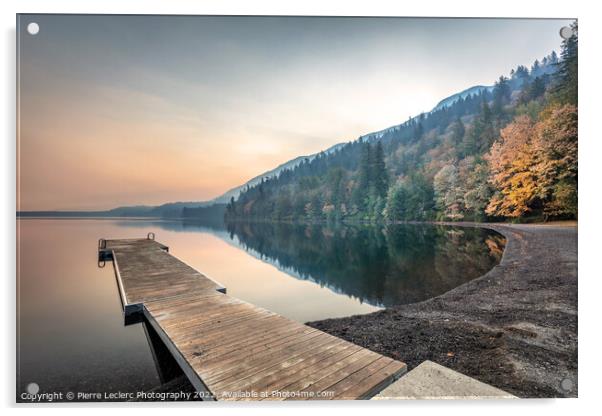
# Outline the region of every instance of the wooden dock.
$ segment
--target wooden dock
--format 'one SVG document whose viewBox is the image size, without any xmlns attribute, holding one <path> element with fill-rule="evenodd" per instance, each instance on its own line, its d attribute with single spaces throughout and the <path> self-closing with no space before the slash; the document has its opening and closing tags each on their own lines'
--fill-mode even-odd
<svg viewBox="0 0 602 416">
<path fill-rule="evenodd" d="M 147 320 L 161 338 L 202 398 L 206 400 L 276 400 L 331 399 L 369 399 L 407 371 L 405 364 L 343 340 L 228 295 L 223 287 L 170 254 L 167 247 L 154 241 L 154 234 L 145 239 L 99 240 L 99 261 L 112 260 L 126 320 L 138 316 Z"/>
</svg>

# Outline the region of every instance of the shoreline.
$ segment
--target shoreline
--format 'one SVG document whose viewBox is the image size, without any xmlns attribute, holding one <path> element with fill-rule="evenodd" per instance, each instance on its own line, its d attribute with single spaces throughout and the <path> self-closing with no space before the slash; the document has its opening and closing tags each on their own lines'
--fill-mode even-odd
<svg viewBox="0 0 602 416">
<path fill-rule="evenodd" d="M 577 223 L 547 224 L 457 223 L 439 222 L 433 224 L 487 228 L 501 233 L 507 239 L 501 262 L 487 273 L 439 296 L 418 303 L 396 306 L 369 314 L 311 322 L 309 325 L 382 354 L 405 362 L 410 370 L 426 360 L 430 360 L 521 397 L 577 397 Z"/>
</svg>

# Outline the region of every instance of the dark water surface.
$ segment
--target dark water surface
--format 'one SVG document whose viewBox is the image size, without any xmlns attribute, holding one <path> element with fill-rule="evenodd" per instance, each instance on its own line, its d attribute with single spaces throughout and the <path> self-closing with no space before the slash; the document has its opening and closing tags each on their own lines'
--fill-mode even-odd
<svg viewBox="0 0 602 416">
<path fill-rule="evenodd" d="M 371 312 L 390 305 L 420 301 L 443 293 L 488 271 L 500 260 L 504 241 L 499 234 L 481 229 L 421 225 L 371 226 L 337 226 L 247 223 L 205 225 L 179 221 L 100 219 L 19 219 L 18 224 L 18 328 L 17 397 L 31 383 L 39 384 L 40 392 L 134 392 L 156 388 L 179 373 L 170 369 L 164 358 L 157 360 L 162 348 L 143 324 L 124 326 L 119 297 L 111 263 L 104 268 L 97 267 L 97 239 L 102 238 L 121 238 L 142 237 L 152 230 L 159 241 L 169 246 L 171 253 L 225 286 L 230 294 L 301 322 Z"/>
</svg>

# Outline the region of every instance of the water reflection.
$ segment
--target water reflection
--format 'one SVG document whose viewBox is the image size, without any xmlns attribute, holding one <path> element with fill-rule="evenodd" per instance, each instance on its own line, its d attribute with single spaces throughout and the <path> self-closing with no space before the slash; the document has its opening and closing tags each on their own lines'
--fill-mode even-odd
<svg viewBox="0 0 602 416">
<path fill-rule="evenodd" d="M 142 235 L 148 230 L 160 228 L 165 231 L 157 232 L 157 239 L 170 247 L 170 252 L 207 276 L 217 281 L 228 289 L 228 294 L 301 322 L 369 313 L 378 310 L 378 307 L 361 301 L 356 297 L 346 293 L 333 291 L 332 288 L 317 284 L 296 274 L 294 270 L 282 267 L 276 262 L 261 261 L 263 255 L 243 245 L 236 235 L 232 236 L 224 226 L 219 227 L 200 222 L 169 220 L 157 221 L 120 221 L 116 224 L 125 229 L 137 229 L 127 232 Z"/>
<path fill-rule="evenodd" d="M 151 220 L 27 219 L 18 221 L 17 395 L 24 392 L 28 383 L 38 383 L 41 392 L 135 392 L 161 389 L 183 378 L 154 333 L 143 324 L 124 326 L 121 306 L 112 265 L 109 261 L 104 268 L 97 267 L 97 242 L 99 238 L 139 238 L 158 231 L 157 239 L 170 247 L 170 252 L 203 273 L 225 285 L 231 295 L 301 322 L 372 312 L 380 306 L 419 301 L 437 295 L 484 273 L 499 261 L 503 248 L 503 238 L 498 234 L 478 229 L 411 225 L 383 227 L 369 226 L 333 226 L 277 224 L 230 224 Z"/>
<path fill-rule="evenodd" d="M 361 302 L 380 307 L 417 302 L 442 294 L 485 273 L 498 264 L 501 259 L 505 243 L 504 237 L 495 231 L 480 228 L 445 226 L 425 224 L 368 225 L 326 224 L 302 224 L 255 222 L 233 222 L 229 223 L 192 221 L 168 221 L 156 220 L 152 225 L 170 231 L 211 233 L 295 278 L 312 282 L 338 293 L 353 297 Z M 122 225 L 133 227 L 149 224 L 124 221 Z"/>
<path fill-rule="evenodd" d="M 18 238 L 17 355 L 17 399 L 21 400 L 21 395 L 29 383 L 39 384 L 40 393 L 94 392 L 145 391 L 161 385 L 142 325 L 124 326 L 119 297 L 112 267 L 98 268 L 96 244 L 99 236 L 115 234 L 119 229 L 111 221 L 27 219 L 17 221 Z"/>
<path fill-rule="evenodd" d="M 337 292 L 347 294 L 372 305 L 387 306 L 421 301 L 444 293 L 459 285 L 485 273 L 500 261 L 505 239 L 497 233 L 483 229 L 425 225 L 347 226 L 304 225 L 280 223 L 238 223 L 227 224 L 230 238 L 237 241 L 247 250 L 299 278 L 310 280 Z"/>
</svg>

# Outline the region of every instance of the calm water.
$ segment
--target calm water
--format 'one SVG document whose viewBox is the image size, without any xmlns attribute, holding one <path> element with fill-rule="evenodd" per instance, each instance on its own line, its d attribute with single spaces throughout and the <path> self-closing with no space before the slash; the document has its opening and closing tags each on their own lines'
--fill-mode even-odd
<svg viewBox="0 0 602 416">
<path fill-rule="evenodd" d="M 17 222 L 19 236 L 18 245 L 18 394 L 31 382 L 38 383 L 41 392 L 107 392 L 151 390 L 178 374 L 164 359 L 156 361 L 154 357 L 161 354 L 161 347 L 143 324 L 124 326 L 112 264 L 97 268 L 97 239 L 102 238 L 127 238 L 144 236 L 150 231 L 155 232 L 159 241 L 169 246 L 171 253 L 228 288 L 228 293 L 301 322 L 371 312 L 390 305 L 420 301 L 443 293 L 486 272 L 500 260 L 504 242 L 500 234 L 478 229 L 409 225 L 382 227 L 365 226 L 349 227 L 308 226 L 285 224 L 230 224 L 227 228 L 177 221 L 58 219 L 24 219 Z"/>
</svg>

